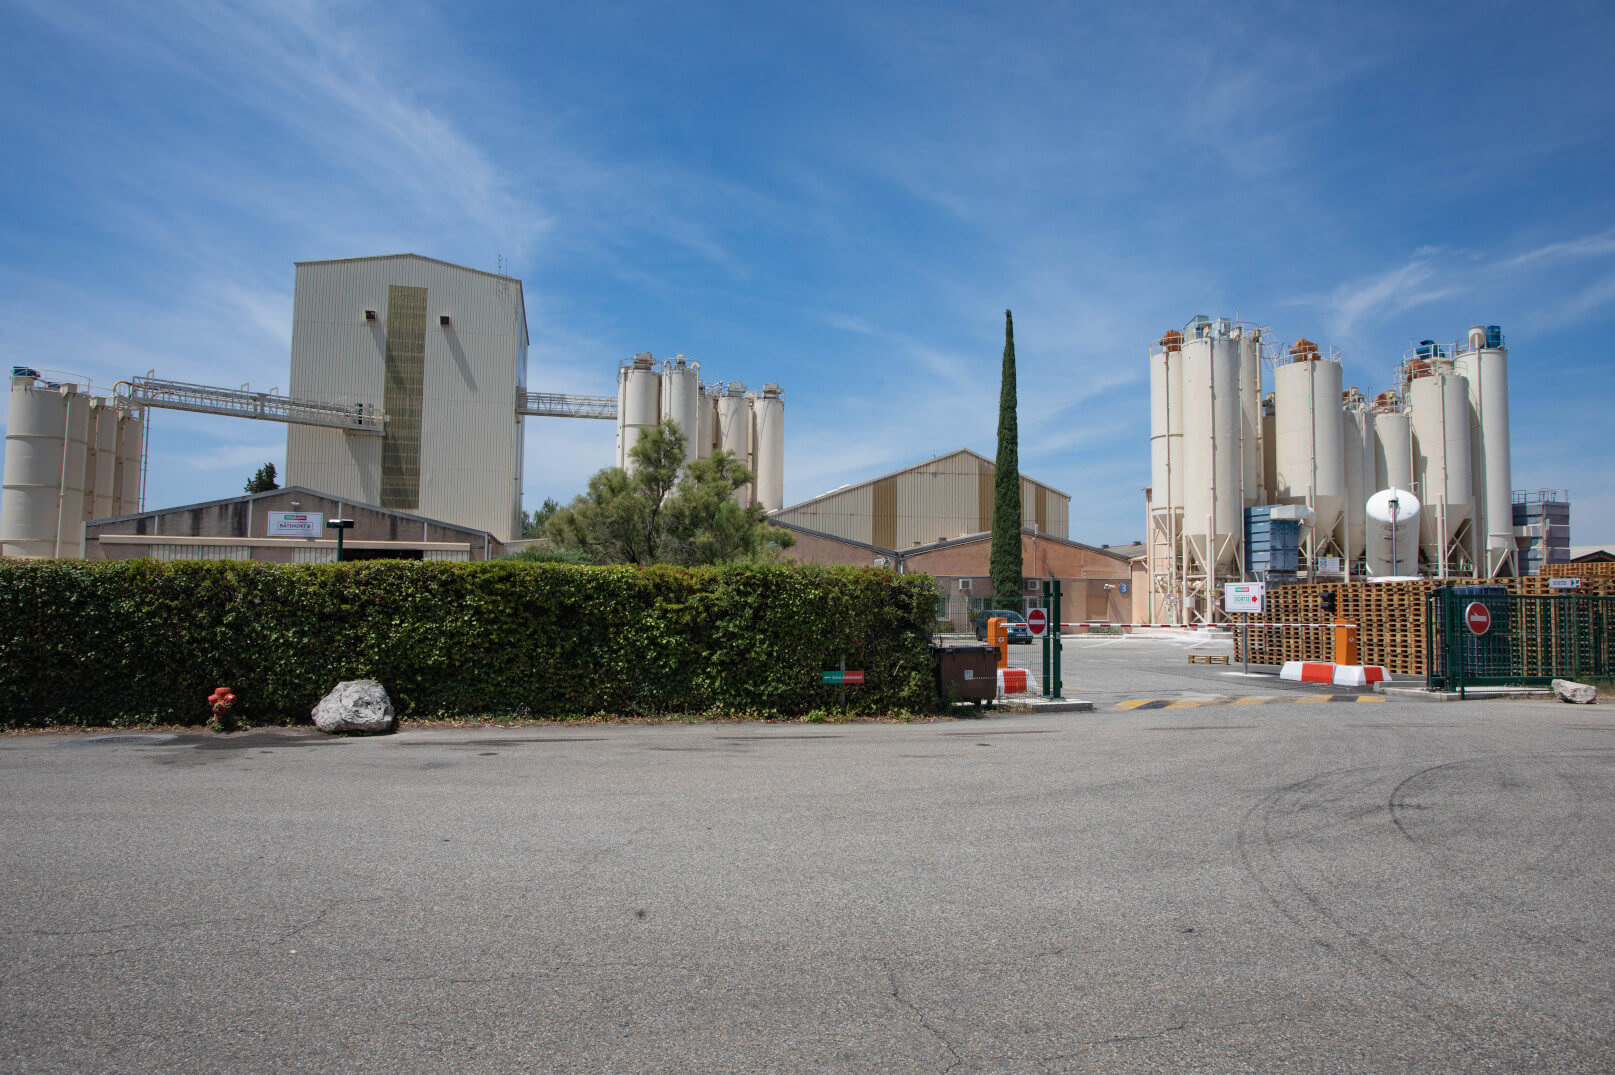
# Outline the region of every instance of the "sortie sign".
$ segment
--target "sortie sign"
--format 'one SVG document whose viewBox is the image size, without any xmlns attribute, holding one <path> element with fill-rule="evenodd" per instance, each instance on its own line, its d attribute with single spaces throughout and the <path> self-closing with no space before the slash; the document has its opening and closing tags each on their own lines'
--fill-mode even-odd
<svg viewBox="0 0 1615 1075">
<path fill-rule="evenodd" d="M 1467 625 L 1470 631 L 1477 636 L 1486 634 L 1491 625 L 1491 614 L 1487 606 L 1478 601 L 1469 603 L 1465 611 L 1465 617 Z"/>
</svg>

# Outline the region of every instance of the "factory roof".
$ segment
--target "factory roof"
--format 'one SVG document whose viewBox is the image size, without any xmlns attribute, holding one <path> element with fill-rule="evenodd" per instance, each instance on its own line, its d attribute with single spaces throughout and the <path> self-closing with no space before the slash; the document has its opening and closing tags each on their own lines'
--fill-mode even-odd
<svg viewBox="0 0 1615 1075">
<path fill-rule="evenodd" d="M 204 509 L 226 504 L 255 501 L 271 497 L 282 497 L 292 492 L 332 501 L 342 505 L 349 505 L 414 523 L 420 523 L 463 532 L 481 538 L 494 536 L 475 527 L 462 525 L 382 507 L 303 486 L 290 485 L 258 493 L 246 493 L 210 501 L 152 509 L 118 516 L 92 519 L 90 524 L 98 525 Z"/>
<path fill-rule="evenodd" d="M 858 482 L 832 489 L 801 502 L 787 506 L 781 510 L 789 512 L 826 498 L 844 493 L 851 489 L 859 488 L 892 478 L 921 470 L 942 460 L 962 456 L 969 456 L 991 467 L 995 466 L 994 460 L 968 448 L 961 448 L 950 452 L 939 454 L 919 463 L 914 464 Z M 1069 499 L 1071 495 L 1021 472 L 1020 478 Z"/>
</svg>

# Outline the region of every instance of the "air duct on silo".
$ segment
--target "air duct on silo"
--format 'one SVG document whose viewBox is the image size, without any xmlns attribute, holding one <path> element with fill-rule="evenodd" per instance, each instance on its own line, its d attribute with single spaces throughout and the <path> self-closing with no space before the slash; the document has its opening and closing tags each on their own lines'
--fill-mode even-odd
<svg viewBox="0 0 1615 1075">
<path fill-rule="evenodd" d="M 678 355 L 661 370 L 661 389 L 660 412 L 662 418 L 675 420 L 686 437 L 685 462 L 699 458 L 699 413 L 700 395 L 699 366 L 688 363 L 683 355 Z"/>
<path fill-rule="evenodd" d="M 767 512 L 783 508 L 783 403 L 778 383 L 771 383 L 764 386 L 762 394 L 753 401 L 753 436 L 756 480 L 755 485 L 755 499 Z"/>
<path fill-rule="evenodd" d="M 1518 573 L 1517 546 L 1514 542 L 1509 407 L 1507 376 L 1507 353 L 1499 326 L 1473 326 L 1466 339 L 1453 347 L 1456 372 L 1467 379 L 1469 395 L 1471 468 L 1474 481 L 1475 522 L 1474 527 L 1477 571 L 1486 577 Z"/>
<path fill-rule="evenodd" d="M 1341 518 L 1346 495 L 1343 454 L 1342 369 L 1334 353 L 1322 354 L 1317 344 L 1302 338 L 1289 348 L 1290 361 L 1275 369 L 1276 448 L 1275 453 L 1275 502 L 1286 504 L 1305 504 L 1313 510 L 1313 539 L 1320 543 L 1329 540 Z"/>
<path fill-rule="evenodd" d="M 1421 541 L 1433 574 L 1447 578 L 1454 543 L 1471 518 L 1473 513 L 1468 386 L 1467 379 L 1437 368 L 1431 372 L 1411 377 L 1407 389 L 1413 441 L 1413 464 L 1422 500 Z"/>
<path fill-rule="evenodd" d="M 1241 377 L 1240 341 L 1222 331 L 1223 321 L 1214 325 L 1204 325 L 1204 333 L 1185 341 L 1182 354 L 1184 475 L 1182 528 L 1189 550 L 1208 575 L 1234 562 L 1242 530 Z"/>
</svg>

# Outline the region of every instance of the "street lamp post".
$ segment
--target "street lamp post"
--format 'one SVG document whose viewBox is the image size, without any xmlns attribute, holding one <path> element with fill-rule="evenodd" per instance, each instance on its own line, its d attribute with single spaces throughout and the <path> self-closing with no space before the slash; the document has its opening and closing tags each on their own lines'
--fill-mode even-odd
<svg viewBox="0 0 1615 1075">
<path fill-rule="evenodd" d="M 337 540 L 337 562 L 343 562 L 343 542 L 345 530 L 354 527 L 354 519 L 332 519 L 326 521 L 325 527 L 336 530 Z"/>
</svg>

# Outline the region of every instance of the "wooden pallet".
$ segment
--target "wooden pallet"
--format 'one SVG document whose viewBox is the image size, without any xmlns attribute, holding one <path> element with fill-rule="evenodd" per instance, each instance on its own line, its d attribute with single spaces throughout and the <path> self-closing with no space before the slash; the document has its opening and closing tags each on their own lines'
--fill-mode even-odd
<svg viewBox="0 0 1615 1075">
<path fill-rule="evenodd" d="M 1225 654 L 1196 654 L 1190 653 L 1188 657 L 1188 664 L 1229 665 L 1230 657 Z"/>
</svg>

